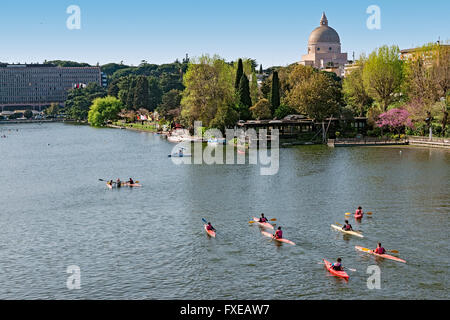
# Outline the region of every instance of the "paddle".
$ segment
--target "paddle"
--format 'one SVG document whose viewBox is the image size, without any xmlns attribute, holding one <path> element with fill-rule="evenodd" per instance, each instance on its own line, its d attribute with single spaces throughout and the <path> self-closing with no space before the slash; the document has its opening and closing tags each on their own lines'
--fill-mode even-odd
<svg viewBox="0 0 450 320">
<path fill-rule="evenodd" d="M 202 220 L 205 224 L 209 224 L 208 223 L 203 217 Z M 218 232 L 216 230 L 213 231 Z"/>
<path fill-rule="evenodd" d="M 345 213 L 346 217 L 347 216 L 353 215 L 353 213 Z M 373 214 L 372 212 L 368 212 L 364 214 L 370 215 L 374 215 Z"/>
</svg>

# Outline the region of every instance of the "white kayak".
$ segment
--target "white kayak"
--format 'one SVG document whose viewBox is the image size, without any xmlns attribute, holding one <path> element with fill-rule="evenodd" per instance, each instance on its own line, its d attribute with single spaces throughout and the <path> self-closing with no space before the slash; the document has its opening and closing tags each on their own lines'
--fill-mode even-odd
<svg viewBox="0 0 450 320">
<path fill-rule="evenodd" d="M 343 228 L 336 225 L 331 225 L 332 228 L 341 232 L 345 234 L 356 236 L 361 238 L 365 238 L 364 237 L 361 233 L 354 231 L 346 231 L 342 229 Z"/>
</svg>

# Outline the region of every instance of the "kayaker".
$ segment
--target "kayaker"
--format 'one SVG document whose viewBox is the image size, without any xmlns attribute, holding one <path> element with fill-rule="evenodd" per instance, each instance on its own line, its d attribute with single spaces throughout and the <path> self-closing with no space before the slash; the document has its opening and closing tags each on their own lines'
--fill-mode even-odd
<svg viewBox="0 0 450 320">
<path fill-rule="evenodd" d="M 212 225 L 209 221 L 206 227 L 207 230 L 210 231 L 216 231 L 216 230 Z"/>
<path fill-rule="evenodd" d="M 262 213 L 259 221 L 260 223 L 264 223 L 268 222 L 268 220 L 264 215 L 264 213 Z"/>
<path fill-rule="evenodd" d="M 353 231 L 353 229 L 351 225 L 350 226 L 348 219 L 347 221 L 346 219 L 345 224 L 342 229 L 345 231 Z"/>
<path fill-rule="evenodd" d="M 111 186 L 113 185 L 113 180 L 111 180 L 106 183 Z"/>
<path fill-rule="evenodd" d="M 116 182 L 118 188 L 120 188 L 122 185 L 122 183 L 120 179 L 118 178 Z"/>
<path fill-rule="evenodd" d="M 281 227 L 279 227 L 277 231 L 275 233 L 274 238 L 277 239 L 282 239 L 283 237 L 283 233 L 281 229 Z"/>
<path fill-rule="evenodd" d="M 333 264 L 332 264 L 331 268 L 332 268 L 336 271 L 343 271 L 342 260 L 343 259 L 339 258 L 336 260 L 338 261 Z"/>
<path fill-rule="evenodd" d="M 358 219 L 364 218 L 363 217 L 364 214 L 361 206 L 359 206 L 355 213 L 355 217 Z"/>
<path fill-rule="evenodd" d="M 133 185 L 134 185 L 134 182 L 132 178 L 129 178 L 128 184 Z"/>
<path fill-rule="evenodd" d="M 386 250 L 382 247 L 381 243 L 378 243 L 378 245 L 377 249 L 373 250 L 374 253 L 379 254 L 381 255 L 386 254 Z"/>
</svg>

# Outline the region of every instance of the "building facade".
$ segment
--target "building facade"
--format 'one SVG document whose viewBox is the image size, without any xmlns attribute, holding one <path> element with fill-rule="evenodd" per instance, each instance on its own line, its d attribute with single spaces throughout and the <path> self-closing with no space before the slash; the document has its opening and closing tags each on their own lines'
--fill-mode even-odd
<svg viewBox="0 0 450 320">
<path fill-rule="evenodd" d="M 53 103 L 57 103 L 63 105 L 67 99 L 68 91 L 73 88 L 82 87 L 90 83 L 96 83 L 102 86 L 102 77 L 100 67 L 59 67 L 52 65 L 16 65 L 4 64 L 0 66 L 0 107 L 2 112 L 5 108 L 13 110 L 18 108 L 29 107 L 40 110 L 44 107 L 48 106 Z"/>
<path fill-rule="evenodd" d="M 307 66 L 311 66 L 318 69 L 334 72 L 339 76 L 343 76 L 344 72 L 344 67 L 348 62 L 348 53 L 341 53 L 341 42 L 338 33 L 328 25 L 328 20 L 324 12 L 320 22 L 320 26 L 311 33 L 308 43 L 308 54 L 304 55 L 300 64 Z"/>
</svg>

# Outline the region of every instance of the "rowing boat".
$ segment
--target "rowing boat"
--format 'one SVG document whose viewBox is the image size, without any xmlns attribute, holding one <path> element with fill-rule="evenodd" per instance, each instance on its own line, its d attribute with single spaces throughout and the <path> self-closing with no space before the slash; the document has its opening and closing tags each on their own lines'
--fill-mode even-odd
<svg viewBox="0 0 450 320">
<path fill-rule="evenodd" d="M 363 252 L 379 257 L 403 263 L 406 263 L 406 261 L 397 257 L 386 254 L 378 254 L 369 249 L 358 246 L 355 246 L 356 250 Z"/>
<path fill-rule="evenodd" d="M 348 274 L 344 271 L 337 271 L 332 268 L 332 264 L 326 260 L 324 258 L 323 261 L 327 270 L 332 274 L 338 277 L 345 278 L 343 279 L 348 280 L 349 278 Z"/>
<path fill-rule="evenodd" d="M 253 218 L 256 223 L 260 226 L 268 229 L 272 229 L 273 231 L 274 227 L 272 224 L 271 224 L 267 222 L 263 223 L 259 222 L 260 219 L 259 219 L 255 217 Z"/>
<path fill-rule="evenodd" d="M 205 224 L 204 227 L 205 230 L 208 235 L 214 238 L 216 237 L 216 232 L 213 230 L 208 230 L 207 227 L 208 225 Z"/>
<path fill-rule="evenodd" d="M 283 238 L 281 239 L 277 239 L 273 236 L 274 235 L 267 232 L 263 231 L 262 234 L 267 237 L 271 238 L 275 241 L 288 244 L 292 245 L 296 245 L 295 243 L 289 240 Z"/>
<path fill-rule="evenodd" d="M 331 225 L 332 228 L 341 232 L 345 234 L 356 236 L 361 238 L 365 238 L 364 237 L 361 233 L 354 231 L 348 231 L 341 229 L 343 228 L 336 225 Z"/>
</svg>

